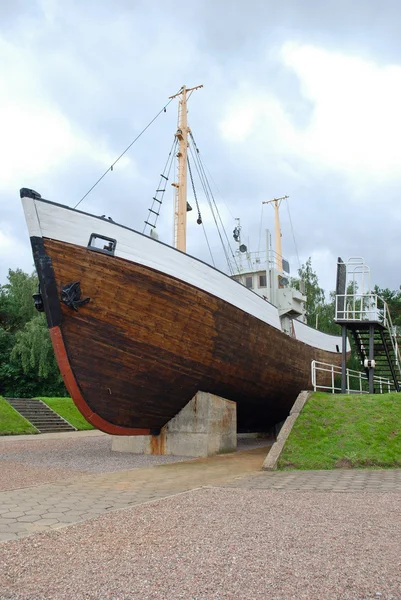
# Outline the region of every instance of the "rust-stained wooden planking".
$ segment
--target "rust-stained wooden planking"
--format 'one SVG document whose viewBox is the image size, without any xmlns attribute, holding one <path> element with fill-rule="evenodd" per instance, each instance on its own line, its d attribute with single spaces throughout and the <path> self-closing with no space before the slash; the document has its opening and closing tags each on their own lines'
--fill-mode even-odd
<svg viewBox="0 0 401 600">
<path fill-rule="evenodd" d="M 111 423 L 124 427 L 159 429 L 177 413 L 199 389 L 214 393 L 238 402 L 239 428 L 263 427 L 285 416 L 299 391 L 311 387 L 310 365 L 313 359 L 340 365 L 342 355 L 315 349 L 287 336 L 280 331 L 231 305 L 182 281 L 125 260 L 45 238 L 45 250 L 52 260 L 58 289 L 79 279 L 83 296 L 90 296 L 91 302 L 75 312 L 62 304 L 63 319 L 61 329 L 71 366 L 86 401 L 92 410 Z"/>
</svg>

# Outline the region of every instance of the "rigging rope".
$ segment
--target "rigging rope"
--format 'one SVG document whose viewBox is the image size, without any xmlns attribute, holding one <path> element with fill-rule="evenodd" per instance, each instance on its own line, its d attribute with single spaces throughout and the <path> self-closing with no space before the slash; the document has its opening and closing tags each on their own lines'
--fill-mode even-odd
<svg viewBox="0 0 401 600">
<path fill-rule="evenodd" d="M 205 170 L 202 160 L 201 161 L 200 153 L 192 133 L 190 130 L 190 136 L 196 151 L 195 158 L 196 156 L 195 164 L 198 163 L 198 173 L 205 190 L 206 197 L 208 198 L 209 205 L 216 225 L 230 271 L 233 275 L 233 270 L 231 265 L 229 256 L 225 245 L 221 235 L 220 229 L 215 216 L 214 211 L 215 210 L 221 225 L 222 230 L 226 239 L 228 249 L 231 254 L 234 263 L 238 270 L 238 266 L 235 255 L 232 249 L 216 202 L 209 182 Z"/>
<path fill-rule="evenodd" d="M 156 212 L 153 209 L 156 201 L 161 205 L 163 200 L 166 189 L 161 190 L 161 186 L 163 183 L 163 179 L 167 182 L 170 174 L 172 165 L 174 158 L 175 152 L 178 142 L 177 136 L 176 138 L 175 136 L 165 165 L 161 175 L 160 176 L 159 184 L 156 192 L 156 196 L 159 191 L 161 191 L 161 198 L 160 200 L 154 197 L 151 207 L 149 210 L 149 215 Z M 156 223 L 159 216 L 158 211 L 154 220 L 154 227 L 156 227 Z M 142 233 L 144 233 L 147 225 L 151 225 L 145 221 Z M 168 168 L 167 175 L 166 172 L 167 166 Z"/>
<path fill-rule="evenodd" d="M 188 155 L 187 158 L 188 168 L 192 185 L 195 200 L 198 212 L 198 218 L 197 223 L 202 225 L 203 230 L 211 258 L 214 267 L 215 267 L 215 263 L 214 259 L 209 242 L 203 222 L 201 215 L 195 187 L 193 178 L 192 171 Z"/>
<path fill-rule="evenodd" d="M 223 250 L 230 272 L 233 274 L 232 266 L 230 262 L 230 258 L 220 230 L 219 224 L 215 212 L 221 220 L 212 192 L 201 162 L 198 149 L 194 140 L 191 131 L 190 134 L 196 151 L 195 156 L 190 145 L 190 151 L 196 167 L 198 174 L 200 180 L 213 217 Z M 232 254 L 235 265 L 237 263 L 228 241 L 228 246 Z M 224 228 L 224 225 L 221 223 L 224 232 L 227 238 Z"/>
<path fill-rule="evenodd" d="M 189 159 L 187 155 L 187 160 L 188 168 L 192 185 L 195 200 L 198 213 L 198 224 L 202 224 L 202 219 L 196 193 L 194 182 L 192 174 L 192 171 Z"/>
<path fill-rule="evenodd" d="M 205 169 L 206 170 L 216 189 L 219 195 L 231 217 L 234 222 L 235 218 L 229 207 L 225 201 L 210 171 L 207 166 L 208 165 L 204 165 Z"/>
<path fill-rule="evenodd" d="M 292 222 L 289 206 L 289 203 L 287 199 L 287 207 L 289 218 L 292 234 L 298 262 L 298 266 L 300 270 L 301 269 L 301 265 L 299 256 L 293 227 Z"/>
<path fill-rule="evenodd" d="M 221 236 L 218 224 L 211 203 L 207 187 L 203 179 L 202 173 L 200 172 L 199 167 L 195 158 L 191 145 L 189 145 L 190 152 L 195 163 L 195 167 L 197 171 L 202 186 L 212 214 L 220 240 L 221 241 L 226 258 L 227 261 L 228 258 L 222 237 Z"/>
<path fill-rule="evenodd" d="M 260 225 L 259 232 L 258 249 L 258 254 L 260 251 L 261 233 L 262 229 L 263 213 L 263 209 L 264 205 L 262 202 L 261 208 L 262 206 L 261 210 Z"/>
<path fill-rule="evenodd" d="M 75 210 L 79 205 L 100 182 L 106 175 L 109 171 L 113 171 L 113 169 L 116 164 L 125 154 L 132 146 L 143 134 L 153 123 L 158 117 L 161 113 L 165 112 L 168 105 L 172 102 L 173 98 L 171 98 L 148 124 L 137 136 L 122 153 L 103 174 L 78 202 L 74 207 Z"/>
</svg>

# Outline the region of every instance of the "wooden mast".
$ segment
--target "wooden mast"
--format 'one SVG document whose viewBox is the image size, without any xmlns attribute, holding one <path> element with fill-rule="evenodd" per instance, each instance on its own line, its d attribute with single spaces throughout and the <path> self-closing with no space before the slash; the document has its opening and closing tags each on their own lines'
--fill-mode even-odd
<svg viewBox="0 0 401 600">
<path fill-rule="evenodd" d="M 273 203 L 273 207 L 275 211 L 275 237 L 276 259 L 276 268 L 278 273 L 281 274 L 283 273 L 282 264 L 282 253 L 281 234 L 279 214 L 279 208 L 282 201 L 290 197 L 286 195 L 279 198 L 275 198 L 269 201 L 262 202 L 262 204 L 266 204 Z"/>
<path fill-rule="evenodd" d="M 178 127 L 175 135 L 179 140 L 178 159 L 178 182 L 172 184 L 176 188 L 175 197 L 174 228 L 174 246 L 178 249 L 184 252 L 186 251 L 186 224 L 187 202 L 187 160 L 188 138 L 189 128 L 187 122 L 187 93 L 203 87 L 203 84 L 192 88 L 187 88 L 184 85 L 179 92 L 169 98 L 180 97 L 178 109 Z"/>
</svg>

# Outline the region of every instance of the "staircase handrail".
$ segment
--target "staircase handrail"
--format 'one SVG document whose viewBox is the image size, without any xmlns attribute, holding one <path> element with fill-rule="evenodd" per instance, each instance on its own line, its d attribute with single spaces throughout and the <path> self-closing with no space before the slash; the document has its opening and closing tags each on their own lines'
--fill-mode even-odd
<svg viewBox="0 0 401 600">
<path fill-rule="evenodd" d="M 380 323 L 389 332 L 397 370 L 401 378 L 401 356 L 395 331 L 387 303 L 382 297 L 375 293 L 357 294 L 350 294 L 336 295 L 335 312 L 335 320 L 339 321 L 358 322 L 367 321 Z M 341 303 L 341 310 L 339 310 L 339 299 L 343 299 Z"/>
<path fill-rule="evenodd" d="M 379 296 L 377 297 L 383 302 L 384 308 L 384 320 L 383 324 L 389 332 L 391 342 L 396 359 L 396 365 L 398 370 L 401 376 L 401 357 L 398 345 L 397 339 L 388 306 L 384 299 Z"/>
</svg>

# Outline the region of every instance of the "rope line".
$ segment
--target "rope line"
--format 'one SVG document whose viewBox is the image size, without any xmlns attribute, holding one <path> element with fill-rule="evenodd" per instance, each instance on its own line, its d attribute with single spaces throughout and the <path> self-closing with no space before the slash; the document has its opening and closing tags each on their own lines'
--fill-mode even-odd
<svg viewBox="0 0 401 600">
<path fill-rule="evenodd" d="M 235 256 L 231 248 L 223 223 L 208 180 L 200 156 L 199 150 L 194 139 L 192 132 L 189 133 L 192 140 L 195 152 L 195 155 L 190 145 L 191 154 L 194 160 L 197 171 L 200 180 L 213 217 L 227 263 L 231 274 L 234 272 L 232 267 L 227 249 L 228 248 L 231 253 L 233 260 L 237 267 L 238 267 Z M 221 228 L 227 240 L 227 248 L 222 237 Z M 220 227 L 218 221 L 220 221 Z"/>
<path fill-rule="evenodd" d="M 289 203 L 287 199 L 287 207 L 289 218 L 292 234 L 298 262 L 298 266 L 300 270 L 301 266 L 300 259 L 299 257 L 298 250 L 295 237 L 292 221 L 289 207 Z"/>
<path fill-rule="evenodd" d="M 117 163 L 126 153 L 132 146 L 145 132 L 153 123 L 159 116 L 161 113 L 166 112 L 166 109 L 171 102 L 172 102 L 173 98 L 171 98 L 148 124 L 136 137 L 129 145 L 103 174 L 78 202 L 74 207 L 75 210 L 79 205 L 91 192 L 106 175 L 108 172 L 113 171 L 114 167 Z"/>
<path fill-rule="evenodd" d="M 263 215 L 263 209 L 264 205 L 262 202 L 261 208 L 262 206 L 261 211 L 260 223 L 259 232 L 258 249 L 258 253 L 260 252 L 261 234 L 262 229 Z"/>
<path fill-rule="evenodd" d="M 193 159 L 195 163 L 195 167 L 197 171 L 206 198 L 217 230 L 223 249 L 227 261 L 229 264 L 229 261 L 225 246 L 223 241 L 219 227 L 213 208 L 207 187 L 205 182 L 197 160 L 194 155 L 191 144 L 189 147 Z"/>
<path fill-rule="evenodd" d="M 238 267 L 235 255 L 231 247 L 230 242 L 225 229 L 222 219 L 209 182 L 206 174 L 202 159 L 201 158 L 200 153 L 193 136 L 192 132 L 190 130 L 190 135 L 196 150 L 196 157 L 199 163 L 200 169 L 202 173 L 208 189 L 223 232 L 227 242 L 227 247 L 230 253 L 234 263 L 238 269 Z M 222 240 L 223 249 L 226 255 L 227 263 L 232 274 L 233 271 L 224 242 Z M 216 225 L 220 234 L 220 229 L 216 222 Z"/>
<path fill-rule="evenodd" d="M 198 212 L 198 224 L 201 224 L 203 229 L 204 234 L 209 251 L 214 268 L 216 266 L 209 242 L 205 227 L 202 219 L 198 201 L 192 173 L 191 165 L 190 164 L 189 158 L 187 155 L 187 158 L 188 168 L 192 185 L 195 200 Z M 192 155 L 192 151 L 190 146 L 191 153 Z"/>
<path fill-rule="evenodd" d="M 153 210 L 156 202 L 160 204 L 159 211 L 165 194 L 166 188 L 162 191 L 160 199 L 156 198 L 158 191 L 160 191 L 162 185 L 166 185 L 170 174 L 175 152 L 178 142 L 177 136 L 176 138 L 175 136 L 165 165 L 160 178 L 157 190 L 154 197 L 153 196 L 153 200 L 149 213 L 148 220 L 150 220 L 150 216 L 152 213 L 156 213 L 154 220 L 153 228 L 157 227 L 156 226 L 157 220 L 160 215 L 158 211 Z M 145 233 L 146 226 L 153 227 L 146 221 L 145 221 L 142 233 Z M 166 174 L 166 172 L 168 166 L 168 170 Z"/>
</svg>

